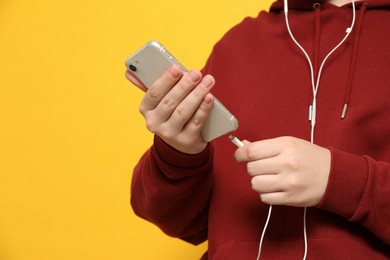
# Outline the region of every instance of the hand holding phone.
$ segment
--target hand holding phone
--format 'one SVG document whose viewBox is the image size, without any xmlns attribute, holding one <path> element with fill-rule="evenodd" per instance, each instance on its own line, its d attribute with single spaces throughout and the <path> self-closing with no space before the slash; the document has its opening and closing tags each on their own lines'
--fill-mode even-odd
<svg viewBox="0 0 390 260">
<path fill-rule="evenodd" d="M 148 104 L 149 100 L 145 97 L 146 101 L 144 103 L 151 107 L 162 108 L 164 103 L 173 100 L 172 95 L 178 95 L 178 91 L 176 87 L 190 89 L 187 94 L 180 93 L 182 100 L 177 104 L 171 104 L 175 109 L 176 113 L 185 110 L 191 111 L 191 107 L 190 100 L 197 96 L 203 96 L 204 100 L 198 101 L 199 110 L 194 110 L 191 116 L 195 116 L 195 120 L 205 120 L 200 116 L 205 113 L 209 114 L 200 132 L 202 139 L 207 142 L 236 129 L 239 124 L 233 115 L 215 98 L 213 102 L 211 112 L 207 111 L 207 100 L 211 98 L 210 94 L 202 92 L 210 80 L 213 81 L 212 77 L 207 75 L 202 79 L 199 71 L 194 71 L 188 72 L 162 45 L 154 41 L 148 43 L 126 60 L 126 66 L 128 70 L 126 73 L 127 78 L 143 89 L 148 88 L 153 88 L 152 92 L 164 95 L 156 104 Z M 170 79 L 169 73 L 173 71 L 167 71 L 175 65 L 174 69 L 180 69 L 180 74 L 175 82 L 167 83 Z M 192 82 L 193 86 L 189 86 L 193 76 L 200 77 Z M 164 120 L 167 115 L 161 115 L 160 120 Z M 192 121 L 192 124 L 197 124 L 197 122 Z M 194 138 L 187 136 L 188 139 Z M 212 86 L 215 83 L 211 82 Z"/>
</svg>

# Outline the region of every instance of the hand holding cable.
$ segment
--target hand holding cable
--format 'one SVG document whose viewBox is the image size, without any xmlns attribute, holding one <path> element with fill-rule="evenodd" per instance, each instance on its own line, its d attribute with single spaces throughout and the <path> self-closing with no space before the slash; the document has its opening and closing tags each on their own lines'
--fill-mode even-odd
<svg viewBox="0 0 390 260">
<path fill-rule="evenodd" d="M 252 178 L 251 182 L 253 190 L 259 193 L 262 202 L 267 204 L 293 206 L 300 207 L 307 207 L 316 206 L 322 198 L 325 192 L 328 180 L 330 169 L 330 151 L 327 149 L 298 138 L 290 137 L 281 137 L 277 138 L 253 142 L 243 141 L 244 145 L 236 150 L 235 155 L 235 159 L 239 162 L 247 162 L 247 172 Z"/>
</svg>

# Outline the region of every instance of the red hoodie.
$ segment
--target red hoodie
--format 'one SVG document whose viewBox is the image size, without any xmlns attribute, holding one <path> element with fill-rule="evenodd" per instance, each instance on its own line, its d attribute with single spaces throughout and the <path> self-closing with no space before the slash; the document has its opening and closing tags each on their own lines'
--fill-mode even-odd
<svg viewBox="0 0 390 260">
<path fill-rule="evenodd" d="M 307 210 L 308 259 L 390 259 L 390 20 L 390 0 L 367 0 L 356 4 L 356 21 L 352 33 L 343 45 L 331 55 L 324 66 L 317 96 L 317 121 L 314 140 L 316 144 L 329 148 L 331 152 L 331 170 L 326 193 L 318 206 Z M 239 164 L 232 158 L 236 148 L 225 135 L 209 144 L 206 150 L 197 155 L 186 155 L 175 150 L 156 137 L 154 144 L 144 155 L 134 170 L 131 192 L 131 202 L 135 213 L 159 226 L 165 233 L 195 244 L 208 240 L 209 250 L 207 255 L 209 259 L 256 259 L 259 242 L 268 211 L 268 205 L 261 203 L 258 194 L 252 190 L 245 164 Z M 286 28 L 282 1 L 277 1 L 271 7 L 269 12 L 262 11 L 257 18 L 248 18 L 233 28 L 216 44 L 203 72 L 213 75 L 217 81 L 212 93 L 239 119 L 240 125 L 235 135 L 242 139 L 253 141 L 283 136 L 291 136 L 310 140 L 310 123 L 308 119 L 308 108 L 312 100 L 312 92 L 309 66 L 303 54 L 290 38 Z M 308 53 L 317 72 L 324 58 L 345 35 L 346 28 L 350 26 L 352 17 L 352 5 L 337 7 L 328 3 L 313 6 L 314 2 L 309 0 L 289 0 L 289 22 L 294 35 Z M 261 255 L 262 259 L 301 259 L 304 254 L 303 227 L 303 209 L 283 206 L 275 206 L 265 236 Z M 346 103 L 348 107 L 344 120 L 340 117 Z"/>
</svg>

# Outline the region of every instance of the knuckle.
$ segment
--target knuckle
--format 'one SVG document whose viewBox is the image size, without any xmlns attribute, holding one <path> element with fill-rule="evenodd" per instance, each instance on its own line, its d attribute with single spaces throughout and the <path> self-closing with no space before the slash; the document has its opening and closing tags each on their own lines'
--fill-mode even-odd
<svg viewBox="0 0 390 260">
<path fill-rule="evenodd" d="M 159 135 L 169 140 L 172 140 L 175 136 L 171 130 L 166 128 L 162 128 L 164 129 L 161 129 L 159 134 L 161 134 Z"/>
<path fill-rule="evenodd" d="M 159 99 L 161 95 L 157 88 L 150 88 L 147 92 L 147 96 L 154 100 Z"/>
<path fill-rule="evenodd" d="M 146 113 L 146 109 L 145 106 L 141 105 L 140 104 L 139 111 L 144 117 Z"/>
<path fill-rule="evenodd" d="M 155 124 L 157 123 L 151 120 L 146 120 L 146 127 L 150 132 L 155 133 L 157 132 L 158 128 L 157 124 Z"/>
<path fill-rule="evenodd" d="M 150 132 L 155 133 L 156 132 L 154 126 L 149 124 L 146 124 L 146 127 Z"/>
<path fill-rule="evenodd" d="M 248 147 L 246 151 L 247 151 L 247 158 L 250 160 L 254 160 L 256 157 L 256 151 L 254 146 L 250 144 L 246 146 L 248 146 Z"/>
<path fill-rule="evenodd" d="M 177 103 L 173 100 L 170 98 L 166 97 L 162 100 L 162 103 L 165 107 L 169 108 L 173 108 L 177 106 Z"/>
<path fill-rule="evenodd" d="M 290 149 L 295 149 L 296 143 L 295 139 L 291 137 L 281 137 L 283 141 L 283 149 L 287 150 Z"/>
<path fill-rule="evenodd" d="M 200 128 L 202 125 L 202 120 L 201 120 L 198 118 L 193 118 L 193 121 L 192 119 L 191 124 L 196 128 Z"/>
<path fill-rule="evenodd" d="M 259 194 L 259 195 L 261 202 L 263 202 L 265 204 L 271 204 L 270 201 L 269 201 L 267 196 L 263 194 Z"/>
<path fill-rule="evenodd" d="M 178 107 L 177 106 L 176 112 L 180 118 L 188 119 L 187 118 L 189 117 L 189 113 L 187 109 L 182 106 Z"/>
<path fill-rule="evenodd" d="M 181 91 L 185 93 L 189 91 L 193 88 L 193 85 L 187 80 L 186 84 L 178 84 L 178 86 L 181 90 Z"/>
<path fill-rule="evenodd" d="M 270 194 L 259 194 L 260 200 L 265 204 L 267 204 L 272 205 L 270 204 L 275 204 L 275 201 L 272 201 L 269 195 Z"/>
<path fill-rule="evenodd" d="M 257 181 L 256 177 L 253 177 L 251 180 L 251 185 L 252 189 L 256 191 L 257 184 L 256 186 L 257 183 Z"/>
<path fill-rule="evenodd" d="M 255 170 L 253 164 L 251 163 L 247 163 L 247 173 L 251 176 L 253 176 L 255 174 Z M 252 179 L 253 181 L 253 178 Z"/>
<path fill-rule="evenodd" d="M 284 167 L 287 169 L 291 171 L 295 171 L 299 169 L 299 162 L 294 158 L 289 158 L 284 161 Z"/>
</svg>

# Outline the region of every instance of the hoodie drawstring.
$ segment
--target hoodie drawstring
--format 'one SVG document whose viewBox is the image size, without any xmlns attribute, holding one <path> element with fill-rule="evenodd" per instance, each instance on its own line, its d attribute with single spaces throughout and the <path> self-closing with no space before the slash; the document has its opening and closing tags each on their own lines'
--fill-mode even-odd
<svg viewBox="0 0 390 260">
<path fill-rule="evenodd" d="M 360 14 L 357 21 L 356 30 L 353 37 L 353 43 L 350 62 L 348 75 L 346 87 L 344 97 L 343 108 L 341 116 L 341 119 L 344 119 L 346 115 L 349 106 L 351 95 L 353 83 L 353 81 L 356 65 L 357 53 L 359 44 L 360 34 L 363 22 L 363 18 L 366 10 L 367 8 L 367 3 L 362 3 L 360 11 Z"/>
<path fill-rule="evenodd" d="M 360 14 L 357 20 L 356 28 L 354 34 L 352 41 L 353 41 L 350 61 L 346 85 L 344 95 L 342 111 L 341 115 L 341 119 L 345 119 L 350 103 L 351 96 L 356 65 L 357 55 L 359 45 L 360 35 L 362 27 L 364 15 L 368 5 L 367 3 L 363 2 L 360 7 Z M 316 2 L 313 6 L 314 10 L 314 30 L 313 53 L 313 65 L 315 76 L 316 81 L 318 76 L 319 58 L 320 38 L 321 24 L 320 20 L 321 4 Z M 312 90 L 310 91 L 309 98 L 309 106 L 313 98 Z"/>
<path fill-rule="evenodd" d="M 315 15 L 314 32 L 314 44 L 313 49 L 314 51 L 313 56 L 314 58 L 313 67 L 315 75 L 314 76 L 316 81 L 319 68 L 319 53 L 320 33 L 320 9 L 321 5 L 319 3 L 315 3 L 313 6 L 315 11 Z"/>
</svg>

